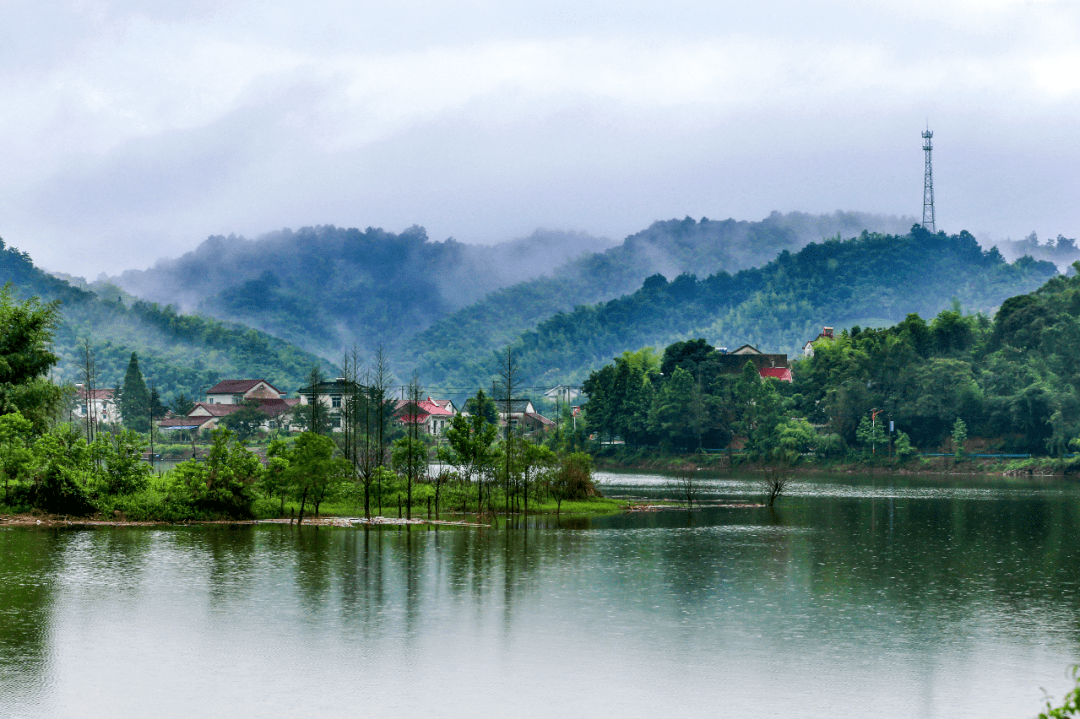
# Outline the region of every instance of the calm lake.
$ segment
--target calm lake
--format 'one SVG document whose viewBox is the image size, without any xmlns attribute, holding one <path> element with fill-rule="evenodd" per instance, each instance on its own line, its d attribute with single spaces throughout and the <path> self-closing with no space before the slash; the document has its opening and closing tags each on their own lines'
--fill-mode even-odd
<svg viewBox="0 0 1080 719">
<path fill-rule="evenodd" d="M 376 716 L 653 717 L 1033 717 L 1042 707 L 1043 687 L 1057 700 L 1070 686 L 1068 667 L 1080 661 L 1080 484 L 1059 480 L 842 476 L 800 479 L 774 510 L 733 506 L 541 522 L 501 529 L 347 529 L 277 526 L 203 528 L 9 529 L 0 531 L 0 717 Z M 600 474 L 606 495 L 643 498 L 671 496 L 667 478 L 640 474 Z M 754 478 L 729 476 L 702 480 L 703 500 L 738 504 L 760 495 Z"/>
</svg>

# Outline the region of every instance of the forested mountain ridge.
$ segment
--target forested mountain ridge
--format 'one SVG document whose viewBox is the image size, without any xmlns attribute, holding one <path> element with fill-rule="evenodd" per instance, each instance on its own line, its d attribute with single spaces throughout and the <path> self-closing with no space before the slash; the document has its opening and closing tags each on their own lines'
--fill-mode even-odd
<svg viewBox="0 0 1080 719">
<path fill-rule="evenodd" d="M 179 259 L 162 261 L 147 271 L 127 271 L 112 281 L 143 299 L 195 308 L 212 316 L 246 323 L 333 359 L 354 344 L 367 353 L 382 344 L 407 367 L 415 364 L 430 342 L 459 342 L 487 348 L 508 341 L 558 311 L 631 293 L 649 274 L 724 269 L 731 271 L 766 263 L 779 253 L 837 233 L 856 234 L 863 229 L 899 232 L 911 223 L 894 217 L 838 212 L 826 216 L 774 213 L 760 222 L 683 219 L 657 222 L 612 248 L 609 241 L 582 234 L 540 231 L 529 237 L 493 246 L 467 245 L 453 240 L 430 242 L 424 229 L 415 226 L 397 234 L 372 228 L 363 231 L 326 226 L 271 233 L 257 239 L 213 237 Z M 434 333 L 414 338 L 431 326 Z"/>
<path fill-rule="evenodd" d="M 153 383 L 166 400 L 180 393 L 192 396 L 225 377 L 262 377 L 288 392 L 300 387 L 313 364 L 327 364 L 314 355 L 264 333 L 243 326 L 197 316 L 178 314 L 173 308 L 142 301 L 127 304 L 120 298 L 103 297 L 48 274 L 35 266 L 28 254 L 7 246 L 0 239 L 0 283 L 12 283 L 14 296 L 23 299 L 36 296 L 45 301 L 60 300 L 62 321 L 56 332 L 53 350 L 60 359 L 52 374 L 54 381 L 82 381 L 83 365 L 81 342 L 89 339 L 95 359 L 98 387 L 114 387 L 121 382 L 132 352 L 138 352 L 144 376 Z"/>
<path fill-rule="evenodd" d="M 914 313 L 887 329 L 847 327 L 814 342 L 814 353 L 793 363 L 793 384 L 761 378 L 756 366 L 746 364 L 746 357 L 720 354 L 704 339 L 675 342 L 660 354 L 651 348 L 625 353 L 591 374 L 583 384 L 589 398 L 584 410 L 589 432 L 603 438 L 621 437 L 628 446 L 688 451 L 736 446 L 755 458 L 791 463 L 808 456 L 905 462 L 921 451 L 948 453 L 960 461 L 968 450 L 1062 456 L 1080 449 L 1080 275 L 1056 276 L 1033 292 L 1006 298 L 993 318 L 949 308 L 926 320 Z M 1076 458 L 1058 470 L 1071 475 L 1080 464 Z"/>
<path fill-rule="evenodd" d="M 761 221 L 711 220 L 707 218 L 658 221 L 645 230 L 628 237 L 621 245 L 568 262 L 551 277 L 540 278 L 495 291 L 482 300 L 445 317 L 417 336 L 401 353 L 407 364 L 420 363 L 431 348 L 437 347 L 442 354 L 457 354 L 464 363 L 492 347 L 508 344 L 521 334 L 560 311 L 619 297 L 637 290 L 645 278 L 658 273 L 672 277 L 689 272 L 735 271 L 766 264 L 784 250 L 796 250 L 823 237 L 856 235 L 868 227 L 871 231 L 904 232 L 912 223 L 906 218 L 839 211 L 825 215 L 774 212 Z"/>
<path fill-rule="evenodd" d="M 858 238 L 811 243 L 797 253 L 785 252 L 763 267 L 733 273 L 719 272 L 701 280 L 686 273 L 669 282 L 660 274 L 648 278 L 638 291 L 621 298 L 556 314 L 512 342 L 523 383 L 541 385 L 578 380 L 623 352 L 646 346 L 662 347 L 682 339 L 702 336 L 714 345 L 734 348 L 747 342 L 767 351 L 795 353 L 825 325 L 885 324 L 901 320 L 911 312 L 932 316 L 955 300 L 970 311 L 990 312 L 1006 298 L 1033 290 L 1058 273 L 1052 263 L 1023 258 L 1009 265 L 996 250 L 983 251 L 967 231 L 958 235 L 932 234 L 917 226 L 904 235 L 862 233 Z M 420 377 L 432 385 L 452 387 L 488 386 L 505 360 L 505 349 L 471 354 L 429 348 L 418 367 Z"/>
<path fill-rule="evenodd" d="M 180 258 L 161 261 L 147 271 L 130 270 L 111 280 L 140 298 L 171 304 L 256 327 L 330 358 L 355 345 L 369 352 L 381 344 L 391 348 L 456 309 L 479 300 L 492 290 L 552 271 L 568 258 L 609 246 L 610 241 L 583 234 L 539 230 L 530 237 L 492 247 L 464 244 L 451 239 L 431 243 L 424 229 L 414 226 L 398 234 L 370 227 L 363 231 L 328 225 L 269 233 L 255 240 L 215 236 Z"/>
</svg>

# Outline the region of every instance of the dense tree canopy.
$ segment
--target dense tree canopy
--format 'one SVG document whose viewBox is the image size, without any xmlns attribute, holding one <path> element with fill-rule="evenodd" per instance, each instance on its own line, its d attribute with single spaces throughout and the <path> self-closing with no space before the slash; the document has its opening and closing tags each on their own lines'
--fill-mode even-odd
<svg viewBox="0 0 1080 719">
<path fill-rule="evenodd" d="M 1080 433 L 1080 275 L 1056 276 L 1036 291 L 1007 299 L 992 320 L 983 313 L 965 314 L 958 303 L 939 313 L 928 323 L 914 312 L 892 327 L 880 329 L 852 327 L 815 342 L 813 356 L 795 360 L 793 385 L 762 379 L 749 363 L 738 376 L 719 365 L 716 354 L 703 339 L 674 343 L 665 350 L 663 367 L 672 371 L 653 375 L 634 369 L 624 357 L 592 373 L 586 382 L 588 427 L 603 439 L 618 437 L 630 444 L 666 446 L 684 450 L 735 445 L 761 454 L 783 447 L 804 452 L 814 449 L 827 453 L 847 447 L 871 452 L 888 444 L 885 428 L 893 423 L 895 445 L 909 455 L 912 444 L 926 451 L 962 452 L 965 443 L 996 451 L 1059 455 L 1078 448 Z"/>
<path fill-rule="evenodd" d="M 60 388 L 50 381 L 47 375 L 58 362 L 58 358 L 52 351 L 53 336 L 59 321 L 59 308 L 56 302 L 45 304 L 35 297 L 20 303 L 12 298 L 12 286 L 6 284 L 0 292 L 0 413 L 18 412 L 31 421 L 38 431 L 43 430 L 48 417 L 59 409 L 62 395 Z"/>
<path fill-rule="evenodd" d="M 796 254 L 785 251 L 766 266 L 730 274 L 724 270 L 700 280 L 691 275 L 680 275 L 670 282 L 660 275 L 648 278 L 637 292 L 615 300 L 554 315 L 514 340 L 514 353 L 524 377 L 534 384 L 551 384 L 583 377 L 624 351 L 643 346 L 664 346 L 698 336 L 709 346 L 738 346 L 746 342 L 766 351 L 796 353 L 804 342 L 817 336 L 822 326 L 888 325 L 913 312 L 932 317 L 955 298 L 970 310 L 989 312 L 1010 296 L 1033 290 L 1057 273 L 1054 264 L 1023 258 L 1009 265 L 996 250 L 983 251 L 971 234 L 931 234 L 916 225 L 908 235 L 878 235 L 864 232 L 861 237 L 810 244 Z M 470 336 L 467 327 L 456 327 L 457 340 L 429 346 L 420 370 L 433 383 L 441 380 L 448 386 L 484 386 L 497 376 L 498 360 L 506 351 L 460 346 Z M 938 342 L 971 342 L 962 323 L 953 328 L 961 335 L 938 335 Z M 694 361 L 693 349 L 681 348 L 689 362 Z M 683 361 L 665 356 L 667 363 Z"/>
</svg>

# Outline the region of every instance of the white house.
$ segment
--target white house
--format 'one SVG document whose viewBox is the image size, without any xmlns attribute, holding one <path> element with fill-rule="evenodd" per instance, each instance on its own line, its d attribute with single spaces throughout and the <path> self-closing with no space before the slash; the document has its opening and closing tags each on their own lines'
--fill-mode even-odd
<svg viewBox="0 0 1080 719">
<path fill-rule="evenodd" d="M 83 384 L 79 383 L 76 387 L 76 406 L 72 413 L 76 418 L 85 419 L 89 413 L 94 422 L 104 424 L 111 424 L 120 422 L 119 409 L 115 401 L 115 389 L 102 389 L 86 390 Z"/>
</svg>

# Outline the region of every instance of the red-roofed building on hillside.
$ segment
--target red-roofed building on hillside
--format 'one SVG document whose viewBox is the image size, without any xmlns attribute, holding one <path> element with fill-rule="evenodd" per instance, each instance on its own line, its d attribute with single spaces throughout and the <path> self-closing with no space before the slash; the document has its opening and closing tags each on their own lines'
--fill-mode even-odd
<svg viewBox="0 0 1080 719">
<path fill-rule="evenodd" d="M 786 367 L 770 367 L 759 370 L 759 375 L 763 378 L 771 378 L 786 382 L 793 382 L 792 374 L 790 369 Z"/>
<path fill-rule="evenodd" d="M 76 404 L 72 411 L 72 416 L 81 419 L 85 419 L 89 413 L 94 423 L 105 424 L 111 424 L 120 422 L 119 409 L 115 401 L 115 389 L 102 389 L 86 390 L 80 382 L 76 387 Z"/>
<path fill-rule="evenodd" d="M 458 412 L 451 399 L 437 400 L 428 397 L 416 403 L 408 400 L 396 400 L 394 412 L 396 421 L 404 425 L 419 424 L 425 434 L 435 436 L 442 435 L 448 427 L 451 420 Z"/>
<path fill-rule="evenodd" d="M 751 345 L 745 344 L 730 353 L 724 348 L 717 348 L 718 354 L 716 360 L 725 374 L 736 374 L 741 373 L 747 363 L 752 364 L 762 378 L 772 378 L 788 382 L 793 382 L 786 354 L 774 354 L 764 353 Z"/>
</svg>

